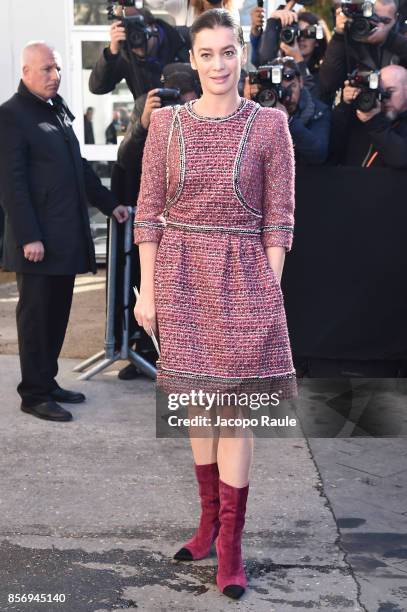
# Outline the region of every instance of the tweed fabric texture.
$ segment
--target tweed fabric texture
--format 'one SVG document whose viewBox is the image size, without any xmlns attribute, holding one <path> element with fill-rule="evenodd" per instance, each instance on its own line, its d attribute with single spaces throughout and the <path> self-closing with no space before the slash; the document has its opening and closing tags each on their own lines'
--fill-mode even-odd
<svg viewBox="0 0 407 612">
<path fill-rule="evenodd" d="M 242 99 L 239 108 L 228 117 L 206 118 L 195 114 L 192 102 L 173 108 L 166 107 L 153 112 L 144 152 L 142 178 L 136 213 L 134 235 L 135 243 L 154 241 L 159 243 L 155 275 L 155 296 L 162 358 L 158 364 L 158 383 L 166 377 L 190 379 L 191 388 L 196 388 L 196 381 L 210 380 L 225 385 L 293 378 L 294 373 L 282 294 L 279 283 L 268 263 L 264 247 L 279 246 L 291 250 L 294 219 L 294 161 L 292 144 L 284 114 L 278 110 L 263 108 L 249 100 Z M 169 217 L 162 218 L 166 208 Z"/>
</svg>

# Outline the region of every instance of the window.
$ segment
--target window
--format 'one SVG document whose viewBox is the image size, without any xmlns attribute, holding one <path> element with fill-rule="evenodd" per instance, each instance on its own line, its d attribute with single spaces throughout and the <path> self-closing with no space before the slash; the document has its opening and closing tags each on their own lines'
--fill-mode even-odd
<svg viewBox="0 0 407 612">
<path fill-rule="evenodd" d="M 106 25 L 107 21 L 107 0 L 74 0 L 74 25 L 87 26 Z"/>
<path fill-rule="evenodd" d="M 83 100 L 82 105 L 84 121 L 84 143 L 100 145 L 111 144 L 119 144 L 126 130 L 134 103 L 132 95 L 124 81 L 118 84 L 112 93 L 101 95 L 94 95 L 89 90 L 89 79 L 92 69 L 101 55 L 107 43 L 103 41 L 82 41 L 81 46 L 82 54 L 82 82 Z"/>
</svg>

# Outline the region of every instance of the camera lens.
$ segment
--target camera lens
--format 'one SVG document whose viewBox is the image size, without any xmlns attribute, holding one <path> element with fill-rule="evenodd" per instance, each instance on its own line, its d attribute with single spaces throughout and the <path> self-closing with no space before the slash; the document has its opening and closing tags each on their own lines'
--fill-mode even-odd
<svg viewBox="0 0 407 612">
<path fill-rule="evenodd" d="M 289 45 L 290 45 L 294 42 L 296 35 L 297 30 L 295 28 L 291 27 L 286 27 L 281 30 L 281 41 Z"/>
<path fill-rule="evenodd" d="M 356 108 L 364 112 L 368 112 L 374 108 L 376 104 L 376 91 L 362 91 L 359 95 L 356 100 Z"/>
<path fill-rule="evenodd" d="M 264 107 L 268 107 L 270 108 L 275 107 L 275 106 L 277 102 L 277 95 L 275 91 L 271 89 L 263 89 L 258 95 L 257 100 L 260 105 Z"/>
</svg>

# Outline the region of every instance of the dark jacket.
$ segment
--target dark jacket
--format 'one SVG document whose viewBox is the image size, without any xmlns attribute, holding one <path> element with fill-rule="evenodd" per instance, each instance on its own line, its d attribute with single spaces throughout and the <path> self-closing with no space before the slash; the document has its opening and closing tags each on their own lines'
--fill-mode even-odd
<svg viewBox="0 0 407 612">
<path fill-rule="evenodd" d="M 385 167 L 397 169 L 407 168 L 407 112 L 402 113 L 395 121 L 391 121 L 381 112 L 368 121 L 363 123 L 357 117 L 352 104 L 340 103 L 332 113 L 331 154 L 331 162 L 342 165 L 353 166 Z"/>
<path fill-rule="evenodd" d="M 96 270 L 93 242 L 91 237 L 87 201 L 109 216 L 117 203 L 111 193 L 104 187 L 86 160 L 81 157 L 79 144 L 71 125 L 73 117 L 60 96 L 54 97 L 52 105 L 32 94 L 21 81 L 17 93 L 0 107 L 0 200 L 6 216 L 4 266 L 19 273 L 37 273 L 53 275 L 73 274 Z M 42 262 L 34 263 L 24 259 L 22 246 L 35 241 L 43 241 L 46 254 Z"/>
<path fill-rule="evenodd" d="M 89 88 L 92 93 L 101 95 L 111 92 L 120 81 L 125 80 L 130 90 L 135 98 L 159 86 L 163 67 L 168 64 L 176 61 L 189 62 L 187 43 L 175 28 L 160 19 L 154 21 L 162 28 L 164 35 L 163 40 L 160 45 L 158 57 L 155 61 L 145 60 L 139 60 L 133 52 L 130 58 L 125 48 L 115 55 L 110 52 L 110 47 L 106 47 L 92 70 L 89 80 Z"/>
<path fill-rule="evenodd" d="M 318 165 L 323 164 L 326 160 L 328 155 L 331 118 L 331 112 L 328 106 L 318 100 L 313 98 L 307 89 L 303 87 L 297 110 L 295 114 L 289 118 L 289 127 L 294 145 L 296 163 L 302 165 Z"/>
<path fill-rule="evenodd" d="M 266 27 L 261 36 L 256 38 L 251 33 L 250 38 L 252 53 L 251 61 L 256 67 L 267 64 L 274 60 L 278 55 L 280 44 L 281 22 L 279 19 L 269 18 L 266 23 Z M 305 61 L 300 61 L 298 64 L 305 86 L 311 93 L 315 97 L 320 97 L 319 80 L 319 67 L 315 66 L 309 67 Z M 331 103 L 331 98 L 323 99 L 324 102 Z"/>
<path fill-rule="evenodd" d="M 407 38 L 397 31 L 397 25 L 389 34 L 383 45 L 371 45 L 350 40 L 349 35 L 335 33 L 328 45 L 327 51 L 319 72 L 319 84 L 321 95 L 326 96 L 332 95 L 342 86 L 347 77 L 348 73 L 359 67 L 366 70 L 376 70 L 391 64 L 399 64 L 407 68 Z"/>
<path fill-rule="evenodd" d="M 137 174 L 141 174 L 141 165 L 145 142 L 147 136 L 148 130 L 144 128 L 141 122 L 141 118 L 144 108 L 147 95 L 143 95 L 136 100 L 125 135 L 120 144 L 118 152 L 118 163 L 127 171 Z"/>
</svg>

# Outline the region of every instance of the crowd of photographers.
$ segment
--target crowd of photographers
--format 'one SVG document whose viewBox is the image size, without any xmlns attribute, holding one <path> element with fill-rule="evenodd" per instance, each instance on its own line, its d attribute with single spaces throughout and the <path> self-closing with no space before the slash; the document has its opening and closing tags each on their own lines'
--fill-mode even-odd
<svg viewBox="0 0 407 612">
<path fill-rule="evenodd" d="M 300 6 L 292 0 L 278 4 L 267 19 L 262 0 L 258 0 L 257 6 L 252 9 L 250 34 L 252 70 L 241 74 L 240 93 L 264 106 L 279 108 L 286 113 L 295 149 L 297 166 L 347 165 L 363 167 L 382 166 L 399 169 L 407 166 L 407 0 L 332 0 L 333 29 L 319 16 L 307 10 L 308 1 L 304 0 Z M 114 20 L 110 30 L 110 44 L 104 50 L 91 73 L 89 87 L 93 94 L 104 94 L 111 91 L 124 78 L 135 99 L 134 109 L 124 138 L 119 148 L 115 185 L 122 201 L 132 204 L 136 201 L 141 173 L 141 162 L 152 111 L 163 105 L 181 104 L 200 95 L 200 83 L 188 62 L 190 45 L 188 30 L 193 15 L 180 22 L 180 4 L 157 0 L 152 8 L 163 8 L 172 13 L 177 25 L 173 26 L 156 17 L 147 9 L 135 9 L 134 0 L 124 0 L 125 10 L 113 1 L 111 15 Z M 237 5 L 216 0 L 197 0 L 187 6 L 193 7 L 195 15 L 209 8 L 225 6 L 238 14 Z"/>
<path fill-rule="evenodd" d="M 257 6 L 251 12 L 251 63 L 257 68 L 248 74 L 242 71 L 241 94 L 257 101 L 262 105 L 280 108 L 287 114 L 298 164 L 320 165 L 327 163 L 364 166 L 373 164 L 401 168 L 407 165 L 406 147 L 404 138 L 407 106 L 407 38 L 404 18 L 405 4 L 394 0 L 378 0 L 371 2 L 360 0 L 333 1 L 332 5 L 334 24 L 333 34 L 321 18 L 303 7 L 298 11 L 293 0 L 279 6 L 266 21 L 264 8 Z M 120 81 L 125 79 L 135 99 L 135 106 L 126 136 L 120 147 L 119 162 L 124 168 L 140 167 L 144 143 L 152 110 L 162 105 L 181 103 L 200 94 L 199 82 L 188 63 L 189 40 L 188 27 L 171 25 L 156 17 L 147 9 L 136 9 L 130 0 L 127 8 L 112 8 L 113 23 L 110 30 L 110 45 L 105 48 L 91 73 L 89 85 L 92 94 L 110 93 Z M 223 6 L 222 2 L 206 0 L 199 5 L 201 11 L 216 6 Z M 166 10 L 176 9 L 169 3 Z"/>
</svg>

